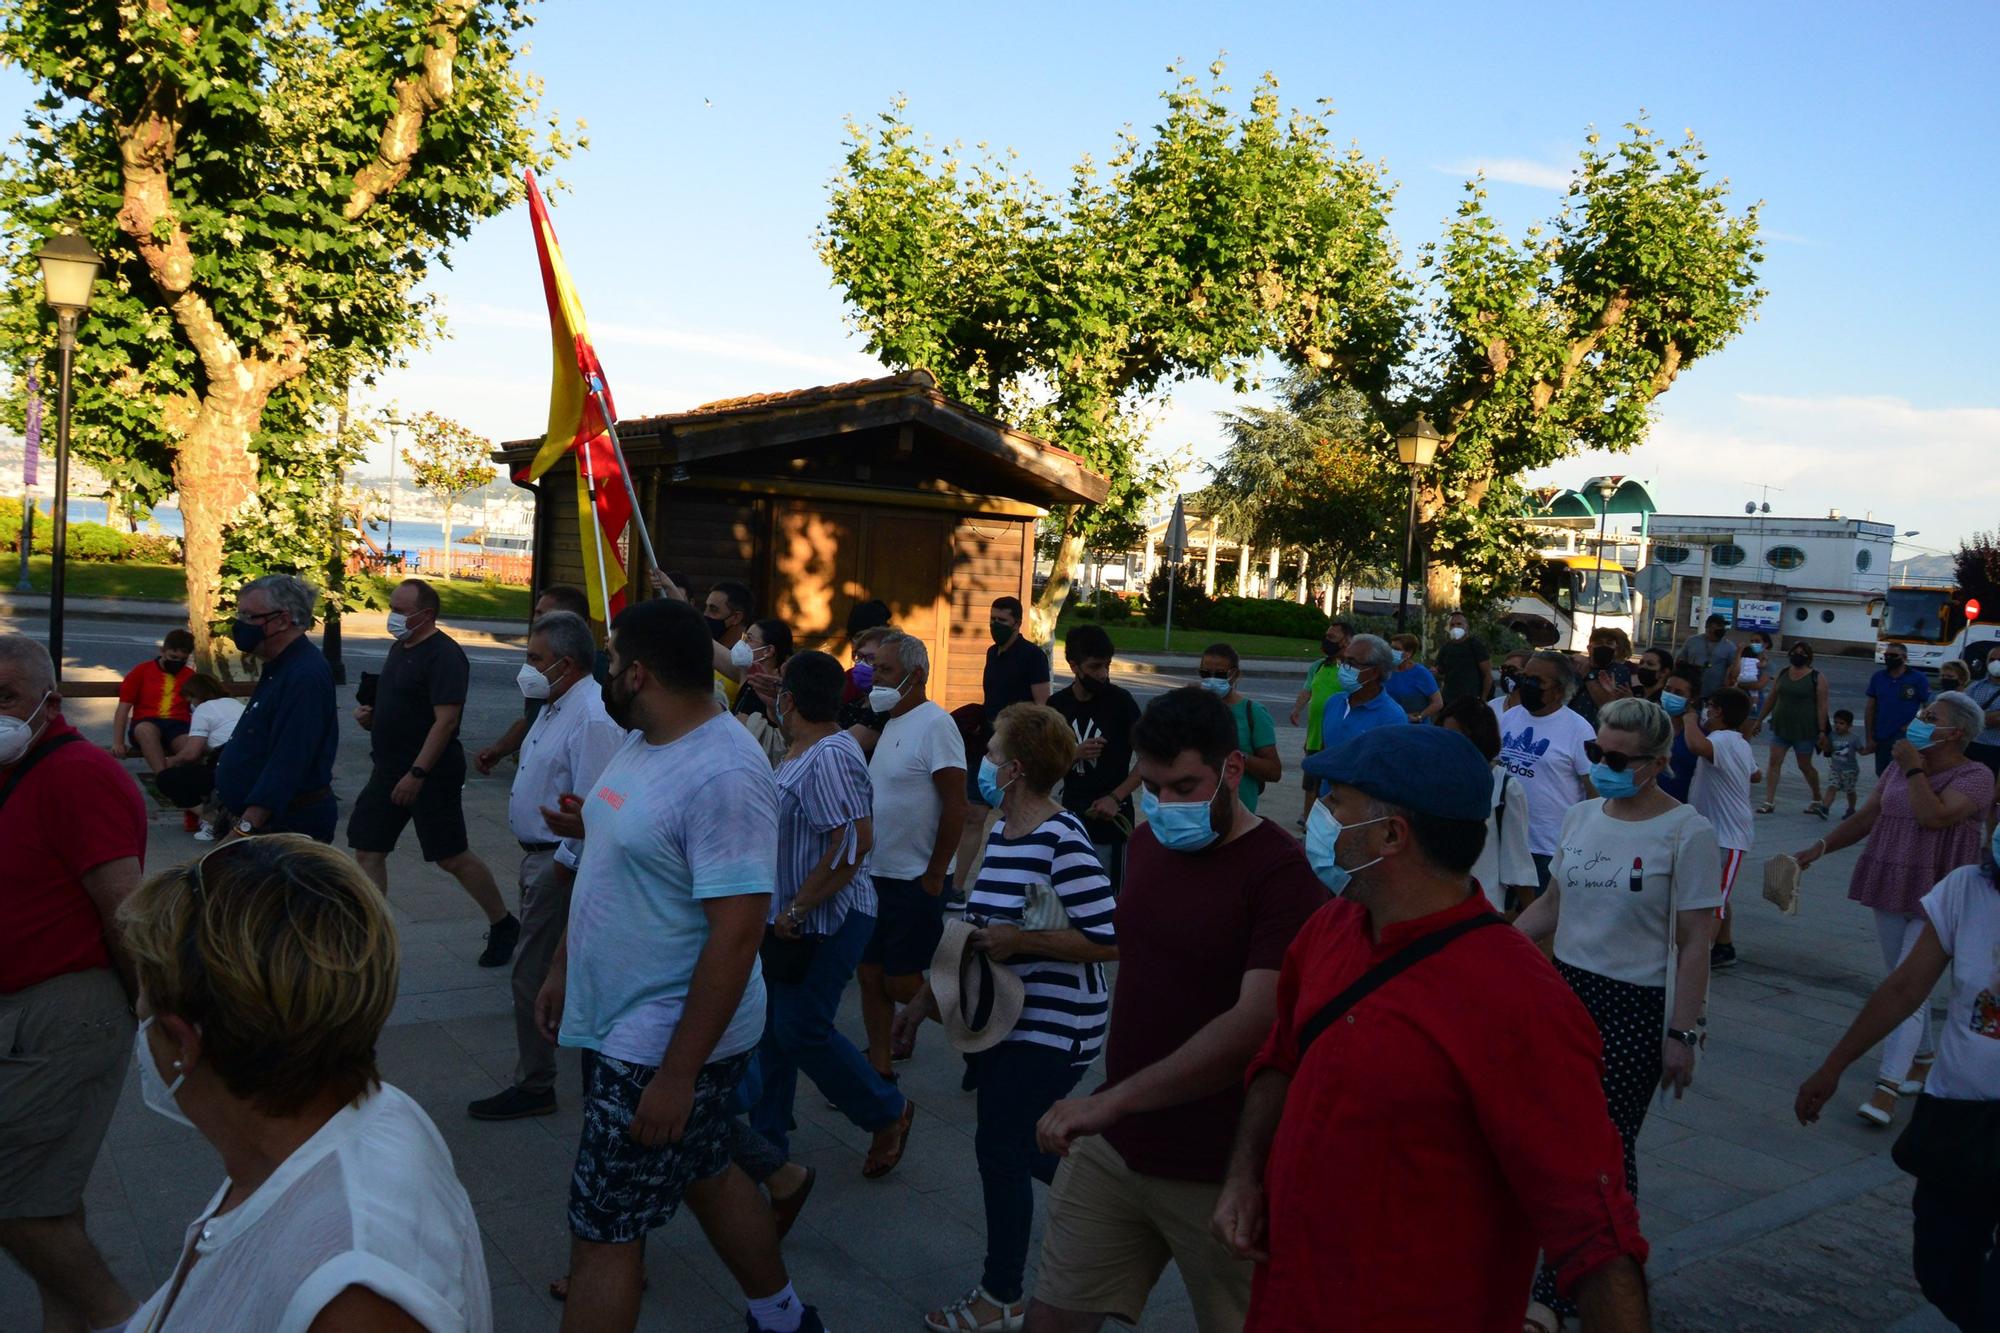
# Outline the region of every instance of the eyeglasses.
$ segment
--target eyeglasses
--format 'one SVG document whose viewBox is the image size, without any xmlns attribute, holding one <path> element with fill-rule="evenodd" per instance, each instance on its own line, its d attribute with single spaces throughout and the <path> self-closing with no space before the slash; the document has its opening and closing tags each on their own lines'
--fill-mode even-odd
<svg viewBox="0 0 2000 1333">
<path fill-rule="evenodd" d="M 1632 755 L 1622 752 L 1605 750 L 1594 740 L 1585 742 L 1584 747 L 1586 755 L 1593 764 L 1602 763 L 1614 772 L 1623 772 L 1630 766 L 1650 762 L 1653 757 Z"/>
</svg>

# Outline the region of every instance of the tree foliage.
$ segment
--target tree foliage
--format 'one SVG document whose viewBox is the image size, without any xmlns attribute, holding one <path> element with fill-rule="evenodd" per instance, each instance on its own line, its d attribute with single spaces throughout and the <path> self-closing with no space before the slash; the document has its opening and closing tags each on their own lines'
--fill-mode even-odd
<svg viewBox="0 0 2000 1333">
<path fill-rule="evenodd" d="M 9 276 L 0 325 L 21 362 L 53 362 L 53 323 L 38 301 L 32 252 L 49 233 L 73 224 L 109 262 L 78 350 L 73 440 L 79 454 L 145 503 L 177 490 L 186 524 L 191 617 L 204 658 L 229 528 L 233 548 L 263 540 L 236 530 L 270 521 L 271 496 L 253 504 L 253 494 L 296 469 L 346 385 L 393 362 L 433 327 L 423 280 L 475 223 L 518 199 L 522 168 L 547 165 L 571 148 L 553 121 L 539 120 L 537 83 L 515 68 L 521 34 L 531 20 L 523 0 L 0 0 L 0 57 L 34 79 L 42 95 L 0 172 L 0 208 L 9 222 L 0 258 Z M 329 472 L 321 459 L 292 491 L 304 495 Z"/>
<path fill-rule="evenodd" d="M 1953 558 L 1954 580 L 1962 596 L 1978 600 L 1984 609 L 2000 612 L 2000 528 L 1990 531 L 1978 531 L 1962 539 Z"/>
<path fill-rule="evenodd" d="M 409 422 L 413 443 L 402 452 L 411 470 L 412 483 L 434 496 L 444 510 L 443 529 L 446 571 L 449 576 L 453 558 L 453 512 L 460 498 L 493 482 L 498 472 L 489 460 L 494 447 L 492 441 L 455 421 L 427 411 Z"/>
<path fill-rule="evenodd" d="M 1174 66 L 1163 118 L 1146 139 L 1126 130 L 1102 165 L 1086 155 L 1061 189 L 1048 188 L 1005 156 L 919 141 L 898 101 L 872 126 L 850 124 L 850 149 L 834 187 L 819 247 L 873 352 L 895 367 L 926 367 L 949 395 L 1025 426 L 1078 455 L 1113 482 L 1105 505 L 1062 512 L 1060 550 L 1038 608 L 1050 623 L 1094 525 L 1128 522 L 1147 500 L 1138 455 L 1146 412 L 1174 382 L 1199 377 L 1252 384 L 1260 358 L 1275 351 L 1303 365 L 1333 366 L 1347 347 L 1393 344 L 1402 336 L 1395 255 L 1386 225 L 1388 191 L 1379 166 L 1332 142 L 1328 110 L 1285 112 L 1272 78 L 1260 80 L 1243 115 L 1230 110 L 1219 62 L 1206 83 Z"/>
</svg>

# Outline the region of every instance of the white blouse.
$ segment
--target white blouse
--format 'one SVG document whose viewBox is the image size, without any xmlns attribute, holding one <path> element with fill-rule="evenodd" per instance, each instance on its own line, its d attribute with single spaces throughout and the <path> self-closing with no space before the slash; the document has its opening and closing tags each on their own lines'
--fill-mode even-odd
<svg viewBox="0 0 2000 1333">
<path fill-rule="evenodd" d="M 216 1214 L 230 1187 L 228 1180 L 188 1230 L 176 1273 L 187 1267 L 186 1279 L 168 1307 L 172 1278 L 126 1324 L 127 1333 L 233 1329 L 304 1333 L 323 1308 L 349 1286 L 362 1286 L 393 1302 L 434 1333 L 491 1333 L 491 1295 L 477 1224 L 445 1143 L 425 1113 L 402 1091 L 387 1085 L 337 1113 L 234 1210 Z"/>
</svg>

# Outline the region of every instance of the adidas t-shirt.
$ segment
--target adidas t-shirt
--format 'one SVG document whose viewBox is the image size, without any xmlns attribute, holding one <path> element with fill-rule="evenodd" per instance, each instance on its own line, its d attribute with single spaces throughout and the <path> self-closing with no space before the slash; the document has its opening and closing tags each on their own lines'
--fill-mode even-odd
<svg viewBox="0 0 2000 1333">
<path fill-rule="evenodd" d="M 1500 762 L 1526 787 L 1529 799 L 1529 843 L 1532 854 L 1546 856 L 1556 853 L 1566 812 L 1587 796 L 1586 781 L 1591 765 L 1583 746 L 1596 738 L 1596 727 L 1573 710 L 1562 706 L 1546 717 L 1538 717 L 1518 704 L 1503 715 Z"/>
</svg>

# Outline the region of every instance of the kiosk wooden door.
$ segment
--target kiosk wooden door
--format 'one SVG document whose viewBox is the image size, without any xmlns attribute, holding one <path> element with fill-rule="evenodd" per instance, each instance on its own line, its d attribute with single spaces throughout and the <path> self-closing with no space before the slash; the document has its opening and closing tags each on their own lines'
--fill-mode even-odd
<svg viewBox="0 0 2000 1333">
<path fill-rule="evenodd" d="M 787 621 L 800 648 L 840 649 L 848 611 L 859 601 L 881 597 L 890 607 L 893 624 L 924 641 L 932 659 L 932 677 L 942 681 L 947 647 L 949 575 L 947 555 L 951 521 L 947 516 L 788 500 L 774 508 L 771 613 Z"/>
</svg>

